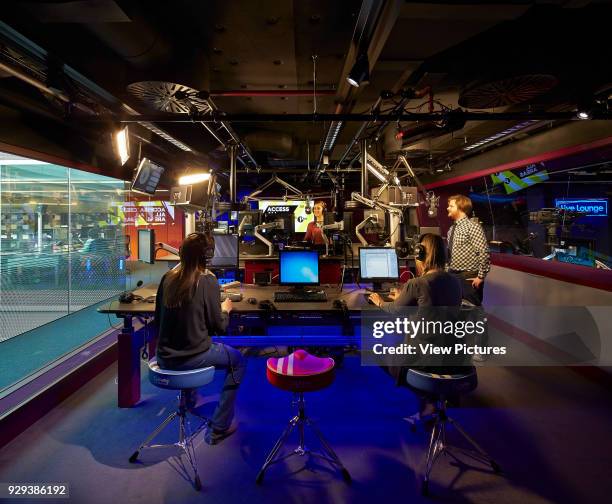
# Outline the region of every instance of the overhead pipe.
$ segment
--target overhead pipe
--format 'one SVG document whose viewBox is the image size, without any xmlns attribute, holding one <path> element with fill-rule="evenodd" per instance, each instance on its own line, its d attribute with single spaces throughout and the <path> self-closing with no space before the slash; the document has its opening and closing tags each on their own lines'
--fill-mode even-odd
<svg viewBox="0 0 612 504">
<path fill-rule="evenodd" d="M 132 122 L 189 123 L 196 121 L 204 123 L 216 123 L 220 121 L 253 122 L 311 122 L 334 121 L 359 122 L 386 121 L 438 121 L 444 119 L 450 114 L 461 114 L 466 121 L 507 120 L 515 121 L 538 120 L 567 120 L 576 118 L 576 113 L 571 111 L 561 112 L 483 112 L 455 111 L 453 112 L 415 113 L 381 114 L 264 114 L 240 113 L 235 114 L 218 112 L 180 116 L 169 114 L 152 114 L 136 116 L 124 116 L 117 118 L 119 122 Z M 612 112 L 602 111 L 593 116 L 593 120 L 612 120 Z"/>
<path fill-rule="evenodd" d="M 335 90 L 288 90 L 276 89 L 278 90 L 214 90 L 209 92 L 209 96 L 230 97 L 282 97 L 286 96 L 311 97 L 314 95 L 319 96 L 335 96 L 336 92 Z"/>
<path fill-rule="evenodd" d="M 96 112 L 90 108 L 77 102 L 73 102 L 69 96 L 63 92 L 57 89 L 51 88 L 23 72 L 4 63 L 0 62 L 0 71 L 3 71 L 29 84 L 44 93 L 54 97 L 66 103 L 71 105 L 80 110 L 91 115 L 96 115 Z"/>
</svg>

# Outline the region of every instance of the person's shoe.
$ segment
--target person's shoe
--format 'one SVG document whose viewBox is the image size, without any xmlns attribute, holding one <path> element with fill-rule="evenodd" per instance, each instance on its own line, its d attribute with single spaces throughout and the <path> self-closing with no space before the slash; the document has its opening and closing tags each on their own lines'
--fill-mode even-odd
<svg viewBox="0 0 612 504">
<path fill-rule="evenodd" d="M 210 427 L 207 431 L 205 441 L 210 445 L 216 445 L 220 443 L 231 435 L 236 432 L 238 426 L 234 422 L 228 429 L 224 430 L 218 430 Z"/>
</svg>

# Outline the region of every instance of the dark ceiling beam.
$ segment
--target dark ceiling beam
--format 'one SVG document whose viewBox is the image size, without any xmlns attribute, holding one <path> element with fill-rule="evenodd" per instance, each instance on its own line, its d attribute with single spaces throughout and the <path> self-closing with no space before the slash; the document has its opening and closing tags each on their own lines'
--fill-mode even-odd
<svg viewBox="0 0 612 504">
<path fill-rule="evenodd" d="M 356 88 L 348 84 L 346 78 L 361 53 L 367 53 L 370 70 L 374 68 L 399 15 L 402 2 L 398 0 L 389 0 L 385 2 L 378 0 L 363 0 L 351 43 L 341 74 L 336 95 L 336 114 L 349 113 L 354 107 L 357 97 L 363 91 L 363 86 Z M 325 153 L 330 155 L 333 151 L 333 144 L 329 152 L 324 152 L 326 140 L 329 136 L 332 125 L 331 123 L 321 143 L 316 173 L 318 173 Z M 330 119 L 338 121 L 342 119 Z"/>
<path fill-rule="evenodd" d="M 510 170 L 534 163 L 542 162 L 592 150 L 612 144 L 612 121 L 573 121 L 557 128 L 531 136 L 491 150 L 452 165 L 452 172 L 433 176 L 422 176 L 422 181 L 428 189 L 467 181 L 504 170 Z"/>
<path fill-rule="evenodd" d="M 123 123 L 140 122 L 175 123 L 191 123 L 195 121 L 206 123 L 216 123 L 220 121 L 247 122 L 308 122 L 341 121 L 349 122 L 394 121 L 410 122 L 423 121 L 438 121 L 443 120 L 453 114 L 459 115 L 467 121 L 485 121 L 489 120 L 498 121 L 514 120 L 518 121 L 535 120 L 569 120 L 577 118 L 575 112 L 547 112 L 542 112 L 460 112 L 451 112 L 384 114 L 281 114 L 223 113 L 184 115 L 160 114 L 132 116 L 123 116 L 117 119 Z M 607 112 L 592 115 L 594 119 L 607 120 L 612 119 L 612 114 Z"/>
</svg>

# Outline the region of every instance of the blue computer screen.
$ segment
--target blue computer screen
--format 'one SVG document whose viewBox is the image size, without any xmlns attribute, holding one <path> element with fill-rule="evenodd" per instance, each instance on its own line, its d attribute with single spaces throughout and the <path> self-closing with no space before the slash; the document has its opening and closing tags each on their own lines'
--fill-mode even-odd
<svg viewBox="0 0 612 504">
<path fill-rule="evenodd" d="M 398 258 L 394 248 L 359 248 L 360 268 L 360 277 L 363 279 L 387 279 L 391 280 L 399 278 Z"/>
<path fill-rule="evenodd" d="M 318 252 L 314 251 L 280 251 L 280 264 L 279 283 L 283 285 L 319 285 L 319 261 Z"/>
</svg>

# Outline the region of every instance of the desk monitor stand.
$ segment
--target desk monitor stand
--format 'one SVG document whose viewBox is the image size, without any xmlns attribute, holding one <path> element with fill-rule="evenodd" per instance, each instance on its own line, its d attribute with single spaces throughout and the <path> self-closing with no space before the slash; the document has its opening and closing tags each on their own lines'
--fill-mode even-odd
<svg viewBox="0 0 612 504">
<path fill-rule="evenodd" d="M 383 286 L 383 282 L 373 282 L 372 287 L 373 288 L 366 288 L 365 290 L 369 292 L 378 293 L 389 293 L 391 289 L 385 288 Z"/>
</svg>

